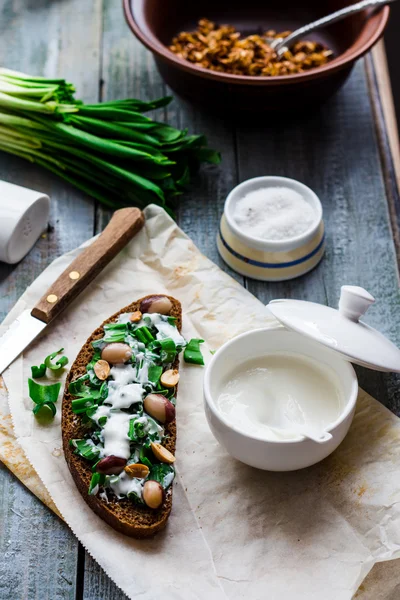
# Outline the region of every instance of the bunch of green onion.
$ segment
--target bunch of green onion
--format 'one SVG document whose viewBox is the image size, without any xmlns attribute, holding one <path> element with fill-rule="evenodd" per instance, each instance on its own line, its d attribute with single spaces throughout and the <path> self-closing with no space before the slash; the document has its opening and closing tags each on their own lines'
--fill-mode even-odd
<svg viewBox="0 0 400 600">
<path fill-rule="evenodd" d="M 0 67 L 0 150 L 16 155 L 43 166 L 90 195 L 102 203 L 114 209 L 129 205 L 144 206 L 151 202 L 166 207 L 173 207 L 173 198 L 182 193 L 189 182 L 192 174 L 202 162 L 220 163 L 220 154 L 207 147 L 207 139 L 201 135 L 188 135 L 187 130 L 179 130 L 164 123 L 155 121 L 147 117 L 142 113 L 165 106 L 172 100 L 169 96 L 150 102 L 130 99 L 87 105 L 74 99 L 74 86 L 62 79 L 49 79 L 41 77 L 34 77 Z"/>
</svg>

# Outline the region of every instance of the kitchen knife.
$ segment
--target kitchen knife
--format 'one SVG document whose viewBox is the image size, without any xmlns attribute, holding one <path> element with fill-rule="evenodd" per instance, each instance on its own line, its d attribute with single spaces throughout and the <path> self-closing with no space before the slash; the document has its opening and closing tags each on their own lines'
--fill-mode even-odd
<svg viewBox="0 0 400 600">
<path fill-rule="evenodd" d="M 138 208 L 127 208 L 116 211 L 104 231 L 90 246 L 83 250 L 80 254 L 58 278 L 32 310 L 26 310 L 13 322 L 5 333 L 0 339 L 0 375 L 45 328 L 50 323 L 72 302 L 133 237 L 144 225 L 144 216 Z"/>
</svg>

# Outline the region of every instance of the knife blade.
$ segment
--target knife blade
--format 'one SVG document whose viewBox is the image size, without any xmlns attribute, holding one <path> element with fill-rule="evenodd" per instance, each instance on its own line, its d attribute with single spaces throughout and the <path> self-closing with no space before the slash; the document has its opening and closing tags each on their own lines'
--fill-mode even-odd
<svg viewBox="0 0 400 600">
<path fill-rule="evenodd" d="M 30 311 L 26 310 L 14 321 L 5 333 L 0 339 L 0 374 L 18 357 L 22 350 L 28 346 L 46 326 L 44 322 L 31 316 Z"/>
<path fill-rule="evenodd" d="M 32 310 L 26 310 L 14 321 L 0 338 L 0 375 L 30 344 L 87 286 L 101 271 L 123 248 L 144 225 L 144 215 L 138 208 L 125 208 L 115 212 L 109 223 L 100 236 L 89 246 L 82 251 L 78 256 L 57 279 Z"/>
</svg>

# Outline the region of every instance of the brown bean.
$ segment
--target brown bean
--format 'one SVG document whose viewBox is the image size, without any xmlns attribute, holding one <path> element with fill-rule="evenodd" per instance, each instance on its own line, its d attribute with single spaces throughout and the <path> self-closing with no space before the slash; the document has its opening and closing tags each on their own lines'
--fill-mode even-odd
<svg viewBox="0 0 400 600">
<path fill-rule="evenodd" d="M 157 420 L 162 423 L 169 423 L 175 419 L 175 408 L 173 404 L 164 396 L 160 394 L 148 394 L 144 400 L 144 409 L 149 415 Z"/>
<path fill-rule="evenodd" d="M 172 304 L 171 300 L 167 297 L 162 295 L 154 295 L 143 300 L 140 306 L 140 311 L 143 313 L 157 313 L 165 315 L 169 314 L 172 308 Z"/>
<path fill-rule="evenodd" d="M 97 464 L 96 469 L 99 473 L 108 475 L 115 474 L 119 474 L 123 471 L 125 466 L 126 466 L 127 460 L 123 458 L 111 455 L 104 458 Z"/>
<path fill-rule="evenodd" d="M 104 360 L 98 360 L 95 364 L 93 368 L 97 378 L 103 381 L 106 380 L 110 372 L 110 366 L 108 362 Z"/>
<path fill-rule="evenodd" d="M 172 464 L 176 460 L 173 454 L 163 446 L 160 444 L 155 442 L 151 442 L 151 449 L 155 457 L 161 462 L 168 464 Z"/>
<path fill-rule="evenodd" d="M 144 483 L 143 489 L 143 499 L 145 503 L 149 508 L 156 509 L 160 507 L 164 500 L 165 494 L 164 490 L 160 483 L 153 480 L 149 480 Z"/>
<path fill-rule="evenodd" d="M 130 477 L 135 478 L 146 478 L 150 472 L 149 467 L 145 465 L 140 463 L 134 463 L 127 465 L 124 469 L 125 471 Z"/>
<path fill-rule="evenodd" d="M 174 369 L 170 369 L 166 371 L 161 375 L 160 381 L 163 386 L 167 388 L 171 388 L 176 386 L 179 380 L 179 374 L 178 370 Z"/>
<path fill-rule="evenodd" d="M 115 342 L 116 343 L 111 343 L 105 346 L 101 354 L 101 358 L 111 364 L 122 364 L 126 362 L 131 358 L 132 354 L 132 350 L 128 344 Z"/>
<path fill-rule="evenodd" d="M 137 323 L 141 321 L 142 317 L 142 313 L 140 311 L 136 311 L 132 313 L 130 317 L 130 321 L 133 323 Z"/>
</svg>

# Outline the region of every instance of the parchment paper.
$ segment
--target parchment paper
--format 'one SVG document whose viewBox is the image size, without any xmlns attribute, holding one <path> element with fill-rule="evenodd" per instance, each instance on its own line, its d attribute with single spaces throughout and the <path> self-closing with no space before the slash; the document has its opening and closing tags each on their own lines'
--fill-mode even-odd
<svg viewBox="0 0 400 600">
<path fill-rule="evenodd" d="M 400 420 L 364 392 L 360 392 L 356 416 L 349 435 L 333 455 L 315 467 L 292 473 L 267 473 L 250 468 L 230 458 L 214 439 L 207 426 L 202 405 L 203 369 L 183 364 L 178 399 L 178 437 L 177 454 L 178 472 L 174 489 L 173 510 L 167 529 L 152 540 L 135 541 L 115 532 L 89 509 L 74 485 L 61 451 L 60 410 L 50 427 L 39 426 L 32 414 L 26 384 L 31 365 L 40 363 L 44 356 L 62 345 L 72 361 L 85 340 L 101 321 L 120 308 L 144 294 L 165 291 L 182 300 L 184 312 L 184 335 L 204 338 L 207 342 L 203 347 L 206 361 L 212 356 L 208 352 L 244 330 L 277 324 L 262 304 L 201 254 L 162 209 L 153 206 L 146 209 L 146 227 L 47 332 L 5 374 L 10 406 L 18 442 L 47 488 L 58 509 L 79 539 L 110 576 L 131 598 L 189 600 L 193 599 L 350 600 L 375 562 L 400 557 Z M 9 321 L 26 307 L 34 304 L 60 272 L 70 263 L 80 250 L 76 250 L 56 261 L 29 288 L 12 312 Z"/>
</svg>

